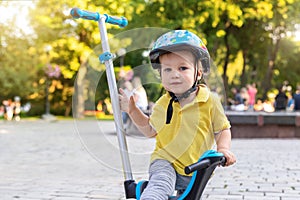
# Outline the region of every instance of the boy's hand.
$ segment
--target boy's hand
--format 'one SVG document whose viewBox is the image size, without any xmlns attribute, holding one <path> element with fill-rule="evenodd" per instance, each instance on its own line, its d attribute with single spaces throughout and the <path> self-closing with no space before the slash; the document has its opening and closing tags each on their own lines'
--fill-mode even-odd
<svg viewBox="0 0 300 200">
<path fill-rule="evenodd" d="M 120 92 L 119 97 L 120 109 L 123 111 L 128 113 L 129 111 L 129 99 L 122 88 L 119 88 L 119 94 Z"/>
<path fill-rule="evenodd" d="M 226 158 L 226 162 L 225 166 L 229 166 L 235 163 L 236 162 L 236 158 L 234 154 L 229 150 L 225 149 L 218 149 L 218 152 L 223 153 Z"/>
<path fill-rule="evenodd" d="M 120 94 L 119 95 L 120 109 L 125 112 L 129 113 L 130 111 L 131 110 L 135 110 L 133 109 L 137 106 L 135 106 L 135 102 L 133 96 L 130 96 L 130 98 L 127 96 L 122 88 L 119 89 Z"/>
</svg>

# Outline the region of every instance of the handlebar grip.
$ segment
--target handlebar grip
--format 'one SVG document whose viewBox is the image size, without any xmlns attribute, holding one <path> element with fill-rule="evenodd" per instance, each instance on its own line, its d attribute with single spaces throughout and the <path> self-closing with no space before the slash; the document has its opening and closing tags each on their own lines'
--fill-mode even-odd
<svg viewBox="0 0 300 200">
<path fill-rule="evenodd" d="M 224 167 L 226 164 L 227 160 L 225 156 L 223 156 L 220 160 L 220 165 Z"/>
<path fill-rule="evenodd" d="M 199 162 L 192 164 L 186 167 L 185 168 L 185 173 L 188 174 L 189 174 L 197 170 L 203 169 L 204 168 L 208 168 L 206 167 L 210 166 L 211 163 L 209 159 L 204 159 L 206 160 L 203 160 Z"/>
<path fill-rule="evenodd" d="M 122 28 L 123 28 L 128 25 L 128 22 L 126 18 L 124 17 L 108 16 L 110 15 L 104 14 L 106 17 L 105 23 L 106 22 L 112 24 L 117 25 Z"/>
<path fill-rule="evenodd" d="M 98 21 L 100 17 L 100 14 L 96 12 L 91 12 L 79 9 L 80 8 L 73 8 L 70 12 L 71 16 L 76 19 L 79 18 L 81 18 L 89 20 L 93 20 Z"/>
<path fill-rule="evenodd" d="M 89 20 L 93 20 L 98 21 L 100 18 L 100 14 L 97 12 L 93 12 L 82 10 L 78 8 L 72 8 L 70 12 L 71 16 L 76 19 L 81 18 Z M 106 17 L 105 22 L 108 23 L 112 24 L 117 25 L 122 28 L 128 25 L 128 22 L 126 18 L 124 17 L 120 17 L 110 16 L 104 13 L 105 19 Z"/>
</svg>

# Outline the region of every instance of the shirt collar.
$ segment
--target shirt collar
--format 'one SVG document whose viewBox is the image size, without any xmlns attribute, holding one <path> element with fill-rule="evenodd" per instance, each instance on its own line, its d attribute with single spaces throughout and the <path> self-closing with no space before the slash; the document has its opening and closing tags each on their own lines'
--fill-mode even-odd
<svg viewBox="0 0 300 200">
<path fill-rule="evenodd" d="M 196 102 L 206 102 L 208 100 L 210 91 L 208 87 L 206 85 L 202 84 L 198 85 L 198 90 L 196 98 L 193 100 Z M 169 93 L 168 93 L 166 93 L 166 94 L 169 100 L 171 97 Z"/>
<path fill-rule="evenodd" d="M 208 100 L 209 96 L 209 89 L 206 85 L 202 84 L 201 83 L 198 87 L 198 91 L 197 95 L 195 99 L 196 102 L 206 102 Z"/>
</svg>

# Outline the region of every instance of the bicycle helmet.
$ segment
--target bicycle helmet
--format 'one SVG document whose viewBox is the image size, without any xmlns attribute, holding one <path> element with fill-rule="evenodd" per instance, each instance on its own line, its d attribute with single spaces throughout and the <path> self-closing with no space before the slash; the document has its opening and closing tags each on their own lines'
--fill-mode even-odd
<svg viewBox="0 0 300 200">
<path fill-rule="evenodd" d="M 173 111 L 173 107 L 172 106 L 173 102 L 179 102 L 180 99 L 186 98 L 193 92 L 197 89 L 197 81 L 198 61 L 200 61 L 202 66 L 203 73 L 208 73 L 210 69 L 210 58 L 209 53 L 206 47 L 200 38 L 194 34 L 186 30 L 174 30 L 169 32 L 168 32 L 158 38 L 149 54 L 152 66 L 155 69 L 160 69 L 160 64 L 159 57 L 165 54 L 184 50 L 189 51 L 195 56 L 195 68 L 196 66 L 195 75 L 195 80 L 193 86 L 185 92 L 180 96 L 178 97 L 172 92 L 168 91 L 171 97 L 167 110 L 167 115 L 166 124 L 169 124 L 171 120 Z"/>
<path fill-rule="evenodd" d="M 202 65 L 203 71 L 204 73 L 208 73 L 210 69 L 210 56 L 208 51 L 202 40 L 199 37 L 192 33 L 186 30 L 173 30 L 171 31 L 166 33 L 158 38 L 154 44 L 154 45 L 149 55 L 153 68 L 155 69 L 159 68 L 160 60 L 159 62 L 159 57 L 164 54 L 179 51 L 185 50 L 190 51 L 195 55 L 196 60 L 200 60 Z"/>
</svg>

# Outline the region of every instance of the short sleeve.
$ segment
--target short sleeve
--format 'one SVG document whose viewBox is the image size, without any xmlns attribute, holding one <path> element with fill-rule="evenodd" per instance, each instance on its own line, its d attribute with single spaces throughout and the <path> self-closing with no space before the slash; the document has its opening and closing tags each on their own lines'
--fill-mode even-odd
<svg viewBox="0 0 300 200">
<path fill-rule="evenodd" d="M 217 134 L 223 130 L 228 129 L 231 127 L 230 123 L 226 115 L 225 114 L 224 109 L 222 105 L 219 97 L 215 93 L 211 93 L 212 103 L 213 101 L 212 114 L 212 119 L 213 131 L 216 135 Z"/>
</svg>

